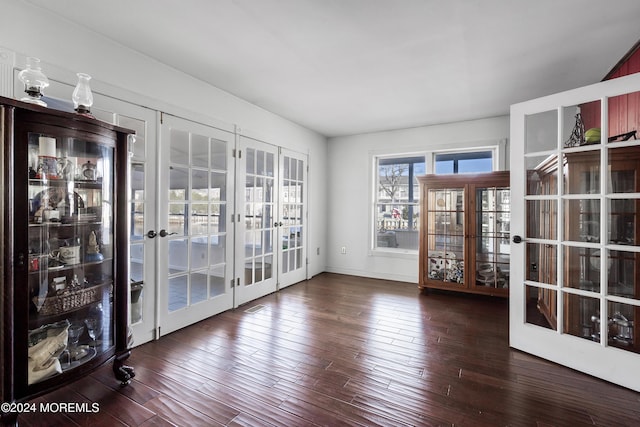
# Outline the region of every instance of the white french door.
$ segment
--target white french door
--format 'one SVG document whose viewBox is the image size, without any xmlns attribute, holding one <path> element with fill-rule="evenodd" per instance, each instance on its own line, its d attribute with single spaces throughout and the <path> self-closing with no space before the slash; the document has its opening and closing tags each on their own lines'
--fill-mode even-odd
<svg viewBox="0 0 640 427">
<path fill-rule="evenodd" d="M 273 292 L 277 289 L 277 232 L 276 210 L 278 205 L 277 178 L 278 148 L 250 138 L 241 136 L 238 141 L 236 191 L 237 204 L 236 227 L 237 238 L 235 256 L 237 282 L 235 306 L 238 306 Z"/>
<path fill-rule="evenodd" d="M 511 106 L 511 176 L 512 224 L 510 308 L 510 346 L 640 392 L 640 332 L 637 321 L 640 314 L 640 141 L 636 134 L 640 119 L 640 74 L 636 74 Z"/>
<path fill-rule="evenodd" d="M 278 253 L 279 265 L 278 276 L 279 288 L 283 288 L 306 279 L 307 275 L 307 243 L 308 239 L 307 208 L 307 156 L 290 150 L 281 149 L 279 160 L 279 205 L 277 222 L 278 226 Z"/>
<path fill-rule="evenodd" d="M 232 156 L 235 134 L 168 115 L 163 113 L 161 128 L 161 151 L 158 181 L 160 186 L 158 197 L 159 230 L 148 230 L 146 236 L 158 245 L 157 273 L 160 297 L 158 312 L 161 336 L 233 307 L 233 290 L 231 286 L 233 267 L 233 228 L 228 225 L 233 205 L 233 188 L 234 164 Z"/>
</svg>

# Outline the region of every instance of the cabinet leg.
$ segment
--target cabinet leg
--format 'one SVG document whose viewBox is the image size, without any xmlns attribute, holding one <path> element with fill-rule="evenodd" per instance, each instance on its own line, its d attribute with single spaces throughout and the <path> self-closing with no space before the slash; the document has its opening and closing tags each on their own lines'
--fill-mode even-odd
<svg viewBox="0 0 640 427">
<path fill-rule="evenodd" d="M 121 386 L 127 386 L 135 376 L 134 368 L 123 363 L 131 355 L 131 351 L 128 350 L 124 352 L 116 355 L 113 364 L 113 371 L 116 378 L 121 382 Z"/>
</svg>

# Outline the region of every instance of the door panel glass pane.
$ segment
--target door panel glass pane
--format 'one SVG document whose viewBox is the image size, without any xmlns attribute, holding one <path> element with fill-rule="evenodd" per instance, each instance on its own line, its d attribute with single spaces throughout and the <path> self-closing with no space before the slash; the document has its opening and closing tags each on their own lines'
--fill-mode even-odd
<svg viewBox="0 0 640 427">
<path fill-rule="evenodd" d="M 187 234 L 187 226 L 185 213 L 188 206 L 182 203 L 170 203 L 169 207 L 168 230 L 171 233 L 175 233 L 179 235 L 183 235 Z"/>
<path fill-rule="evenodd" d="M 533 286 L 526 286 L 526 322 L 535 325 L 550 329 L 555 330 L 557 326 L 557 291 Z"/>
<path fill-rule="evenodd" d="M 251 175 L 255 174 L 256 168 L 255 163 L 256 159 L 256 155 L 255 150 L 251 148 L 247 148 L 246 153 L 246 174 Z"/>
<path fill-rule="evenodd" d="M 132 241 L 143 240 L 145 227 L 144 220 L 145 185 L 144 178 L 144 163 L 132 163 L 130 171 L 130 179 L 131 185 L 130 194 L 130 199 L 132 202 L 130 206 L 131 210 L 131 227 L 130 238 Z"/>
<path fill-rule="evenodd" d="M 208 241 L 207 237 L 195 237 L 191 239 L 191 252 L 190 256 L 191 264 L 191 269 L 199 269 L 207 266 L 208 254 Z"/>
<path fill-rule="evenodd" d="M 267 152 L 266 155 L 266 175 L 270 177 L 274 177 L 275 175 L 275 157 L 273 153 Z"/>
<path fill-rule="evenodd" d="M 268 256 L 264 257 L 264 262 L 262 263 L 263 275 L 263 280 L 269 279 L 273 277 L 273 271 L 272 267 L 273 261 L 273 256 L 269 255 L 271 256 Z"/>
<path fill-rule="evenodd" d="M 225 141 L 215 139 L 211 139 L 211 162 L 210 167 L 215 170 L 222 171 L 227 171 L 227 145 Z"/>
<path fill-rule="evenodd" d="M 637 266 L 640 262 L 640 254 L 635 252 L 619 251 L 610 251 L 608 262 L 608 294 L 618 296 L 635 299 L 640 299 L 640 285 L 637 281 Z"/>
<path fill-rule="evenodd" d="M 174 164 L 178 164 L 187 165 L 189 161 L 188 151 L 189 143 L 189 132 L 177 129 L 171 129 L 170 134 L 170 145 L 169 149 L 170 153 L 170 157 L 169 161 Z"/>
<path fill-rule="evenodd" d="M 557 285 L 557 246 L 553 244 L 527 243 L 526 252 L 526 262 L 527 260 L 526 276 L 527 280 L 553 285 Z"/>
<path fill-rule="evenodd" d="M 168 310 L 171 312 L 183 308 L 187 306 L 187 298 L 188 292 L 187 275 L 181 275 L 181 276 L 170 278 L 168 282 L 169 289 L 168 296 Z"/>
<path fill-rule="evenodd" d="M 553 110 L 525 116 L 525 153 L 530 153 L 557 149 L 558 145 L 558 114 L 556 110 Z"/>
<path fill-rule="evenodd" d="M 224 212 L 226 211 L 226 205 L 222 204 L 212 203 L 210 206 L 210 233 L 222 233 L 226 231 L 226 220 L 227 218 Z"/>
<path fill-rule="evenodd" d="M 585 199 L 577 200 L 573 199 L 564 201 L 564 208 L 566 213 L 564 216 L 564 224 L 565 240 L 596 243 L 600 241 L 600 199 Z"/>
<path fill-rule="evenodd" d="M 302 268 L 303 262 L 302 254 L 302 250 L 303 249 L 299 248 L 297 249 L 296 250 L 296 269 L 298 269 Z"/>
<path fill-rule="evenodd" d="M 263 234 L 263 239 L 264 253 L 267 254 L 273 253 L 273 229 L 267 229 L 262 232 Z"/>
<path fill-rule="evenodd" d="M 585 145 L 596 144 L 600 142 L 601 114 L 601 100 L 594 100 L 594 101 L 583 103 L 579 105 L 582 124 L 585 134 L 583 140 Z"/>
<path fill-rule="evenodd" d="M 289 266 L 289 251 L 287 250 L 288 251 L 283 251 L 282 256 L 282 265 L 283 273 L 286 273 L 290 271 Z"/>
<path fill-rule="evenodd" d="M 169 241 L 169 270 L 170 274 L 171 274 L 188 270 L 188 250 L 187 239 L 174 239 Z"/>
<path fill-rule="evenodd" d="M 191 170 L 192 182 L 191 201 L 204 201 L 208 200 L 209 196 L 209 172 L 202 170 Z"/>
<path fill-rule="evenodd" d="M 210 260 L 209 262 L 211 266 L 224 263 L 226 260 L 226 236 L 222 235 L 218 236 L 210 236 Z"/>
<path fill-rule="evenodd" d="M 144 281 L 144 245 L 141 243 L 130 245 L 130 255 L 129 272 L 132 282 L 139 282 Z M 131 324 L 143 321 L 142 303 L 143 299 L 143 283 L 132 283 L 130 290 L 130 306 Z"/>
<path fill-rule="evenodd" d="M 633 92 L 617 96 L 608 97 L 608 106 L 609 128 L 608 141 L 612 144 L 619 142 L 627 141 L 638 137 L 637 133 L 638 127 L 638 101 L 640 98 L 640 92 Z"/>
<path fill-rule="evenodd" d="M 595 292 L 600 292 L 600 249 L 581 247 L 574 247 L 564 247 L 564 259 L 566 275 L 565 276 L 565 286 Z"/>
<path fill-rule="evenodd" d="M 637 179 L 636 160 L 632 160 L 639 156 L 640 147 L 635 146 L 631 147 L 627 147 L 608 149 L 609 161 L 609 170 L 608 193 L 634 193 L 640 191 L 637 184 Z"/>
<path fill-rule="evenodd" d="M 218 265 L 213 267 L 209 271 L 209 294 L 212 298 L 216 296 L 221 295 L 225 293 L 225 276 L 224 265 Z"/>
<path fill-rule="evenodd" d="M 256 153 L 256 174 L 259 175 L 265 175 L 265 152 L 261 150 L 257 150 Z"/>
<path fill-rule="evenodd" d="M 211 175 L 210 200 L 213 201 L 226 201 L 227 196 L 226 193 L 226 173 L 220 172 L 212 172 Z"/>
<path fill-rule="evenodd" d="M 244 282 L 245 286 L 252 285 L 254 282 L 255 270 L 254 265 L 255 261 L 252 257 L 245 262 L 244 273 Z"/>
<path fill-rule="evenodd" d="M 146 158 L 147 122 L 144 120 L 133 118 L 122 115 L 118 115 L 117 119 L 118 125 L 128 129 L 131 129 L 135 131 L 135 142 L 132 146 L 133 158 L 135 160 L 144 160 Z"/>
<path fill-rule="evenodd" d="M 526 203 L 527 237 L 555 240 L 557 237 L 557 202 L 554 200 L 528 200 Z"/>
<path fill-rule="evenodd" d="M 207 234 L 209 231 L 208 227 L 208 223 L 209 217 L 208 210 L 209 204 L 203 204 L 197 203 L 191 205 L 191 225 L 190 223 L 191 231 L 190 235 L 194 235 Z"/>
<path fill-rule="evenodd" d="M 596 194 L 600 193 L 600 150 L 592 151 L 576 153 L 566 153 L 564 156 L 565 162 L 567 166 L 564 173 L 564 190 L 565 194 Z"/>
<path fill-rule="evenodd" d="M 600 306 L 600 299 L 566 293 L 564 295 L 564 307 L 566 307 L 564 314 L 564 323 L 563 332 L 578 337 L 593 341 L 600 342 L 599 328 Z"/>
<path fill-rule="evenodd" d="M 608 319 L 609 327 L 608 331 L 609 337 L 608 343 L 612 346 L 628 351 L 636 353 L 640 353 L 640 348 L 637 344 L 637 338 L 638 336 L 635 322 L 640 311 L 640 307 L 638 306 L 616 302 L 608 302 Z"/>
<path fill-rule="evenodd" d="M 202 272 L 192 272 L 190 275 L 190 298 L 189 302 L 191 306 L 192 305 L 207 299 L 207 288 L 208 290 L 207 281 L 208 275 L 206 271 Z"/>
<path fill-rule="evenodd" d="M 639 245 L 636 240 L 637 230 L 637 213 L 640 206 L 640 199 L 611 199 L 609 202 L 609 239 L 610 243 L 625 245 Z"/>
<path fill-rule="evenodd" d="M 209 139 L 205 136 L 195 134 L 191 134 L 191 166 L 209 168 Z"/>
<path fill-rule="evenodd" d="M 554 155 L 552 156 L 545 155 L 543 156 L 534 156 L 525 158 L 527 170 L 526 177 L 527 181 L 526 192 L 527 195 L 551 195 L 558 194 L 558 180 L 557 165 L 558 157 Z"/>
<path fill-rule="evenodd" d="M 188 194 L 189 182 L 188 183 L 189 177 L 188 170 L 184 168 L 171 167 L 169 177 L 169 200 L 171 201 L 186 200 Z"/>
</svg>

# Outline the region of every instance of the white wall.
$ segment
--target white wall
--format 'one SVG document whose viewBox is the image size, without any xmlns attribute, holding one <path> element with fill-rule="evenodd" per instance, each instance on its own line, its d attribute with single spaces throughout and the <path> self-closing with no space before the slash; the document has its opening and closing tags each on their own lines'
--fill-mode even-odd
<svg viewBox="0 0 640 427">
<path fill-rule="evenodd" d="M 485 146 L 507 140 L 509 136 L 509 116 L 503 116 L 494 118 L 392 131 L 342 137 L 330 138 L 328 158 L 329 170 L 327 177 L 329 191 L 328 216 L 327 271 L 355 275 L 418 283 L 418 261 L 417 254 L 388 255 L 384 256 L 370 250 L 372 199 L 371 194 L 372 156 L 396 153 L 412 153 L 448 149 L 463 149 L 475 146 Z M 341 247 L 346 247 L 346 254 L 341 254 Z M 505 151 L 503 161 L 510 157 Z M 508 164 L 504 163 L 507 170 Z"/>
<path fill-rule="evenodd" d="M 326 183 L 324 177 L 326 169 L 327 147 L 326 138 L 236 97 L 94 33 L 64 20 L 48 12 L 17 0 L 3 0 L 1 8 L 0 46 L 16 53 L 16 67 L 24 68 L 26 55 L 41 58 L 44 73 L 51 79 L 75 85 L 77 72 L 84 72 L 92 76 L 91 86 L 94 91 L 140 105 L 211 125 L 229 127 L 237 126 L 242 134 L 276 145 L 309 154 L 310 177 L 309 198 L 310 213 L 309 258 L 309 274 L 314 275 L 324 271 L 326 251 Z"/>
</svg>

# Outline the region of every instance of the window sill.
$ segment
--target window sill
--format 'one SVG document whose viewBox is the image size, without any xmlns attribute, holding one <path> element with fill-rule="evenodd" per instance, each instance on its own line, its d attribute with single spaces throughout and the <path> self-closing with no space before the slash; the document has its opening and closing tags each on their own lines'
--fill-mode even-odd
<svg viewBox="0 0 640 427">
<path fill-rule="evenodd" d="M 406 259 L 418 259 L 418 250 L 399 249 L 375 248 L 370 250 L 368 256 L 373 257 L 397 258 Z"/>
</svg>

